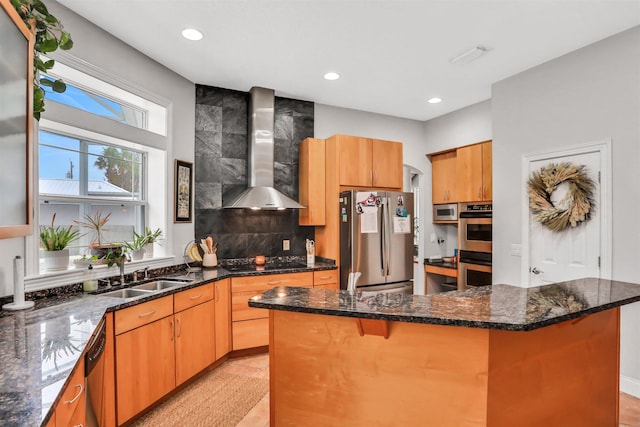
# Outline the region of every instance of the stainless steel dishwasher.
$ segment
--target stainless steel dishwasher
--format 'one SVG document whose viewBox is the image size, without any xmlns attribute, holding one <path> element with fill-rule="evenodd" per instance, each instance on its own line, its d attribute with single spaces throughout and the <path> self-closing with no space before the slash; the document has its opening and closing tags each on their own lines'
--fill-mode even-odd
<svg viewBox="0 0 640 427">
<path fill-rule="evenodd" d="M 97 331 L 85 354 L 85 379 L 86 401 L 86 427 L 97 427 L 106 425 L 105 386 L 105 363 L 104 352 L 107 338 L 106 331 L 106 320 L 103 318 L 97 328 Z"/>
</svg>

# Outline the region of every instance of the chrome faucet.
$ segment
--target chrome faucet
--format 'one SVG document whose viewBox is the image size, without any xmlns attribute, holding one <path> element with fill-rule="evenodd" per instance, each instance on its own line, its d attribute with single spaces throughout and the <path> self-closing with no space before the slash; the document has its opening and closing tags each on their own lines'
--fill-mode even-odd
<svg viewBox="0 0 640 427">
<path fill-rule="evenodd" d="M 139 280 L 138 277 L 138 273 L 143 272 L 144 274 L 144 279 L 148 279 L 148 273 L 149 267 L 145 267 L 144 269 L 137 270 L 132 273 L 134 282 Z"/>
<path fill-rule="evenodd" d="M 123 253 L 118 263 L 120 270 L 120 286 L 124 285 L 125 283 L 125 279 L 124 272 L 125 268 L 124 266 L 127 259 L 127 256 Z"/>
</svg>

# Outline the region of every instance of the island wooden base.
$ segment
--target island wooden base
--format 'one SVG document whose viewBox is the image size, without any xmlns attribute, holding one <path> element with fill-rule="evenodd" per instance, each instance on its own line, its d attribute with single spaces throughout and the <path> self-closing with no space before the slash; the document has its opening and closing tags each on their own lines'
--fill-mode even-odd
<svg viewBox="0 0 640 427">
<path fill-rule="evenodd" d="M 272 310 L 270 314 L 270 388 L 271 426 L 537 426 L 618 426 L 619 360 L 619 309 L 616 308 L 528 332 L 519 332 L 397 322 L 388 322 L 388 337 L 366 334 L 361 337 L 355 318 L 311 314 Z"/>
</svg>

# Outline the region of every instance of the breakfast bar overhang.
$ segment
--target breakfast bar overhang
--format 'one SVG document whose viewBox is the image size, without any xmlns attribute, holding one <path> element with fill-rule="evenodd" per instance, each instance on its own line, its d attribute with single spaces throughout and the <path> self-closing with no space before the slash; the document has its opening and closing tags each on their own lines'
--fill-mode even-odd
<svg viewBox="0 0 640 427">
<path fill-rule="evenodd" d="M 545 425 L 618 426 L 620 306 L 640 300 L 640 285 L 602 279 L 588 278 L 531 288 L 497 285 L 427 296 L 338 291 L 281 287 L 250 299 L 249 306 L 270 309 L 270 389 L 271 425 L 378 426 L 418 425 L 441 426 L 536 426 Z"/>
</svg>

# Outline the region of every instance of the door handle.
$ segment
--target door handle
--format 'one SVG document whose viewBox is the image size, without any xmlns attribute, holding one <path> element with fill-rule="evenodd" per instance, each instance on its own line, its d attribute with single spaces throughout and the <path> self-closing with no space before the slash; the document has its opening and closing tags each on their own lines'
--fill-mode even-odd
<svg viewBox="0 0 640 427">
<path fill-rule="evenodd" d="M 541 273 L 543 273 L 543 271 L 538 269 L 537 267 L 532 267 L 534 268 L 530 268 L 530 272 L 537 275 Z"/>
</svg>

